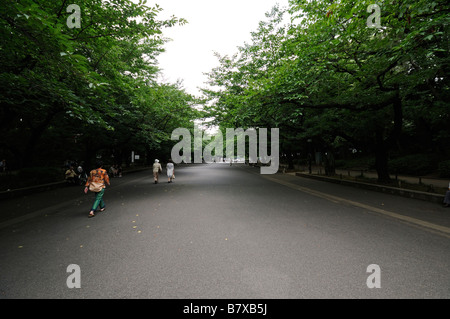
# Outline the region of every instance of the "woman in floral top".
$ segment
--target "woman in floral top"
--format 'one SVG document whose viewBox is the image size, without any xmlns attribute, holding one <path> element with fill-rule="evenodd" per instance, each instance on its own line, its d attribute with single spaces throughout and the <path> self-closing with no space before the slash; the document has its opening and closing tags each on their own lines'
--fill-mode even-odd
<svg viewBox="0 0 450 319">
<path fill-rule="evenodd" d="M 99 167 L 91 171 L 88 179 L 85 186 L 85 194 L 90 190 L 96 194 L 94 203 L 88 217 L 94 217 L 96 211 L 99 206 L 102 213 L 105 209 L 105 203 L 103 199 L 104 191 L 106 187 L 106 183 L 109 187 L 110 183 L 109 177 L 106 170 L 102 168 L 103 164 L 100 160 L 95 167 Z"/>
</svg>

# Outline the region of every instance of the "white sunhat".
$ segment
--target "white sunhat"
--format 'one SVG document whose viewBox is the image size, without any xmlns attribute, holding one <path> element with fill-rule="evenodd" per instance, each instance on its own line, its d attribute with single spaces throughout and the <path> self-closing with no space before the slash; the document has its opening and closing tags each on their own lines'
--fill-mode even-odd
<svg viewBox="0 0 450 319">
<path fill-rule="evenodd" d="M 160 161 L 157 159 L 155 159 L 155 163 L 158 163 Z"/>
</svg>

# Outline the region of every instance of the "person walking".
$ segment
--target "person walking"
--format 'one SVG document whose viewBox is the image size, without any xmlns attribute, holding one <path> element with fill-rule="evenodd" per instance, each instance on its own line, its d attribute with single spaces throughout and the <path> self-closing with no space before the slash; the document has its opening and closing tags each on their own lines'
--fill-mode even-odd
<svg viewBox="0 0 450 319">
<path fill-rule="evenodd" d="M 158 178 L 159 172 L 162 172 L 162 168 L 161 164 L 160 164 L 158 159 L 155 159 L 155 161 L 153 165 L 153 171 L 154 183 L 157 184 L 158 182 Z"/>
<path fill-rule="evenodd" d="M 168 183 L 171 183 L 173 181 L 174 175 L 174 164 L 172 160 L 170 158 L 166 166 L 168 181 Z"/>
<path fill-rule="evenodd" d="M 95 200 L 88 217 L 94 217 L 96 211 L 99 206 L 102 213 L 105 209 L 105 203 L 103 199 L 105 189 L 107 183 L 108 187 L 110 184 L 110 180 L 106 170 L 103 168 L 103 164 L 100 160 L 96 164 L 97 169 L 91 170 L 90 175 L 86 183 L 84 192 L 87 194 L 88 190 L 95 193 Z"/>
</svg>

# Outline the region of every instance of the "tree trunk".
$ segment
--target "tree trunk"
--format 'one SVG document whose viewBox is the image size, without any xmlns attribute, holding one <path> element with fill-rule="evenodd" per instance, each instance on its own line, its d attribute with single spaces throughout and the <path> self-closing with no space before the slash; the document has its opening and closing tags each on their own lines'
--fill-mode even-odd
<svg viewBox="0 0 450 319">
<path fill-rule="evenodd" d="M 397 142 L 402 130 L 403 119 L 402 104 L 401 97 L 400 99 L 398 88 L 397 89 L 396 96 L 392 104 L 394 113 L 394 120 L 393 118 L 394 125 L 388 137 L 384 139 L 383 129 L 377 129 L 376 133 L 375 152 L 376 161 L 375 164 L 378 175 L 378 181 L 385 183 L 390 183 L 391 179 L 389 175 L 389 169 L 388 165 L 389 155 L 389 151 Z"/>
<path fill-rule="evenodd" d="M 327 176 L 332 176 L 336 174 L 335 169 L 335 160 L 332 152 L 331 151 L 327 151 L 324 158 L 325 166 L 325 172 Z"/>
<path fill-rule="evenodd" d="M 288 157 L 288 169 L 292 169 L 290 170 L 294 169 L 294 158 L 291 152 L 291 155 L 286 156 Z"/>
<path fill-rule="evenodd" d="M 390 183 L 391 179 L 389 174 L 388 159 L 389 158 L 388 153 L 388 149 L 386 143 L 384 142 L 382 132 L 376 131 L 375 158 L 375 166 L 378 176 L 378 182 L 385 183 Z"/>
<path fill-rule="evenodd" d="M 47 115 L 45 119 L 35 127 L 30 127 L 30 135 L 27 142 L 25 143 L 25 147 L 23 151 L 24 155 L 22 160 L 21 167 L 33 167 L 35 164 L 35 154 L 38 143 L 46 130 L 47 130 L 51 122 L 54 118 L 58 112 L 52 112 Z"/>
</svg>

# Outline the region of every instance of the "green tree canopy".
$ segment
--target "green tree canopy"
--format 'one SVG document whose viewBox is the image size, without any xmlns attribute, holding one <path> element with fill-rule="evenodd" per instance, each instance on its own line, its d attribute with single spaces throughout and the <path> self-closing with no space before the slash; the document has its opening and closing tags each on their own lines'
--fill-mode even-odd
<svg viewBox="0 0 450 319">
<path fill-rule="evenodd" d="M 268 16 L 268 22 L 262 22 L 257 32 L 252 33 L 252 42 L 240 48 L 234 57 L 220 57 L 220 66 L 210 72 L 210 83 L 220 90 L 204 90 L 212 102 L 210 110 L 219 122 L 227 125 L 279 127 L 284 151 L 291 152 L 305 149 L 306 140 L 313 139 L 316 148 L 320 144 L 322 151 L 331 151 L 336 144 L 345 143 L 373 155 L 380 181 L 389 181 L 388 161 L 390 152 L 406 147 L 405 132 L 410 134 L 409 139 L 421 134 L 418 124 L 424 122 L 430 136 L 423 150 L 431 144 L 445 156 L 449 156 L 449 126 L 445 124 L 449 119 L 448 99 L 449 41 L 448 27 L 450 6 L 444 1 L 377 1 L 381 11 L 381 23 L 379 28 L 369 27 L 367 21 L 371 13 L 367 11 L 370 1 L 291 1 L 289 8 L 291 23 L 287 25 L 283 24 L 283 14 L 287 13 L 276 6 Z"/>
<path fill-rule="evenodd" d="M 158 13 L 163 9 L 158 6 L 148 6 L 145 1 L 134 2 L 129 0 L 77 0 L 80 11 L 80 26 L 71 28 L 75 11 L 67 10 L 71 1 L 7 0 L 2 2 L 0 16 L 0 36 L 2 40 L 0 55 L 0 104 L 1 132 L 0 155 L 11 159 L 10 163 L 20 167 L 60 161 L 65 158 L 91 160 L 98 152 L 115 153 L 120 162 L 131 148 L 148 152 L 161 148 L 161 144 L 170 139 L 170 131 L 175 127 L 189 123 L 199 116 L 193 105 L 195 101 L 179 84 L 162 84 L 157 82 L 158 68 L 157 59 L 167 41 L 163 34 L 165 28 L 186 23 L 184 19 L 173 17 L 167 20 L 158 20 Z"/>
</svg>

